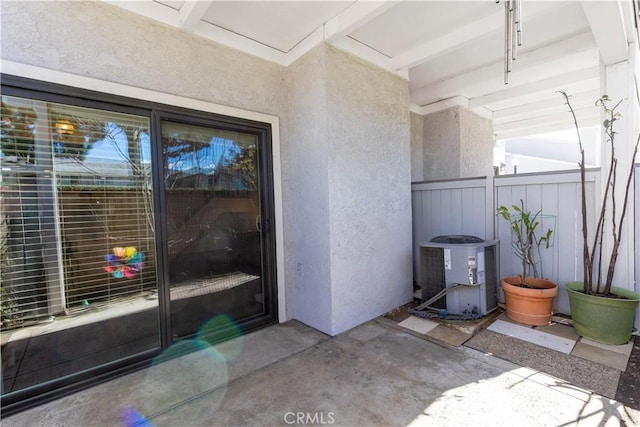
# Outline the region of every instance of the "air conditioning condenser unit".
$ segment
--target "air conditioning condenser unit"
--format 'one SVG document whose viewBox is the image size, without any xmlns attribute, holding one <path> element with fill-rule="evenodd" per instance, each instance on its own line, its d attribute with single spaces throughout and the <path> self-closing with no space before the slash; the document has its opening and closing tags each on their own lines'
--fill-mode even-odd
<svg viewBox="0 0 640 427">
<path fill-rule="evenodd" d="M 447 288 L 457 286 L 442 298 L 431 304 L 432 308 L 446 309 L 449 313 L 486 315 L 497 307 L 498 273 L 499 269 L 498 258 L 498 240 L 484 240 L 474 236 L 439 236 L 428 242 L 420 243 L 420 263 L 417 282 L 421 289 L 421 296 L 423 301 L 429 300 Z"/>
</svg>

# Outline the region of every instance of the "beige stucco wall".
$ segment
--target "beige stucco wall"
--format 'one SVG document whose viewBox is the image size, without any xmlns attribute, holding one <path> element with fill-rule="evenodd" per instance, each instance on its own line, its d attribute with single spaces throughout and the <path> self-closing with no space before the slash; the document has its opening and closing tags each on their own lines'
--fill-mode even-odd
<svg viewBox="0 0 640 427">
<path fill-rule="evenodd" d="M 490 120 L 483 118 L 472 112 L 462 107 L 453 107 L 448 109 L 424 116 L 422 132 L 423 140 L 422 151 L 422 157 L 420 157 L 419 143 L 412 143 L 412 158 L 423 158 L 423 180 L 435 180 L 485 176 L 493 174 L 492 170 L 494 141 L 492 124 Z M 419 124 L 412 123 L 412 127 L 419 130 Z M 417 168 L 413 168 L 412 173 L 417 173 Z M 411 131 L 415 135 L 417 131 Z"/>
<path fill-rule="evenodd" d="M 411 175 L 409 102 L 409 82 L 336 49 L 327 47 L 327 83 L 329 169 L 332 303 L 332 333 L 339 333 L 412 300 Z"/>
<path fill-rule="evenodd" d="M 466 177 L 489 176 L 493 175 L 493 149 L 495 144 L 493 130 L 492 121 L 482 117 L 464 108 L 459 108 L 458 112 L 460 119 L 460 177 Z"/>
<path fill-rule="evenodd" d="M 288 73 L 291 149 L 293 154 L 292 177 L 296 183 L 294 197 L 302 207 L 294 218 L 296 234 L 294 241 L 296 272 L 295 317 L 329 334 L 334 335 L 381 314 L 410 300 L 412 295 L 411 260 L 410 139 L 407 82 L 393 75 L 326 45 L 315 48 L 289 67 Z"/>
<path fill-rule="evenodd" d="M 288 133 L 294 143 L 289 146 L 290 158 L 294 160 L 290 166 L 292 185 L 292 196 L 298 207 L 297 212 L 289 219 L 293 224 L 293 257 L 289 262 L 295 265 L 295 288 L 293 317 L 305 323 L 324 331 L 331 331 L 331 275 L 329 201 L 328 175 L 329 147 L 327 123 L 328 117 L 326 98 L 326 59 L 324 46 L 318 46 L 293 64 L 287 70 L 288 108 L 290 112 Z"/>
<path fill-rule="evenodd" d="M 423 174 L 424 180 L 433 180 L 455 178 L 460 177 L 460 131 L 459 114 L 456 108 L 451 108 L 424 116 L 423 135 L 424 140 L 423 145 Z"/>
<path fill-rule="evenodd" d="M 424 148 L 423 144 L 424 138 L 424 117 L 419 114 L 411 112 L 410 115 L 410 137 L 411 159 L 411 178 L 412 182 L 415 182 L 424 180 L 424 162 L 423 158 L 424 154 Z"/>
</svg>

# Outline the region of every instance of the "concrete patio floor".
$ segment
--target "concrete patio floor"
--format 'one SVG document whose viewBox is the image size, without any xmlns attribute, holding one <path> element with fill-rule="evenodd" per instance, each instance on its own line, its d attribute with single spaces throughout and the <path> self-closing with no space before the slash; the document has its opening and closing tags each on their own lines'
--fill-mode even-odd
<svg viewBox="0 0 640 427">
<path fill-rule="evenodd" d="M 306 425 L 369 426 L 498 426 L 639 425 L 639 414 L 618 402 L 578 387 L 568 382 L 506 361 L 468 347 L 442 345 L 400 327 L 392 320 L 379 318 L 332 338 L 295 321 L 273 326 L 211 348 L 200 348 L 197 342 L 184 342 L 167 351 L 180 353 L 194 344 L 199 350 L 3 419 L 2 426 L 249 426 Z"/>
</svg>

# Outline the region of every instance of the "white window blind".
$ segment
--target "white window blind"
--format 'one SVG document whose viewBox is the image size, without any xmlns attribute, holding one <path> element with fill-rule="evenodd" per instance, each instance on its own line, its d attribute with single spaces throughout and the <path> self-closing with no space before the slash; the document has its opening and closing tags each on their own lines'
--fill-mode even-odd
<svg viewBox="0 0 640 427">
<path fill-rule="evenodd" d="M 0 274 L 2 297 L 2 329 L 18 326 L 34 319 L 103 304 L 142 293 L 155 292 L 156 285 L 149 121 L 147 117 L 8 96 L 2 96 L 1 173 L 0 181 L 0 249 L 1 253 Z"/>
</svg>

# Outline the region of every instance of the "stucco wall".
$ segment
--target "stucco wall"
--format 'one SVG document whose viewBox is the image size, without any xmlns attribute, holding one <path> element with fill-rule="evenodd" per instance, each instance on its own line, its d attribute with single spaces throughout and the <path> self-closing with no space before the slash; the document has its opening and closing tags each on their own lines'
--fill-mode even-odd
<svg viewBox="0 0 640 427">
<path fill-rule="evenodd" d="M 454 107 L 424 116 L 423 133 L 423 172 L 424 180 L 435 180 L 470 177 L 488 176 L 493 174 L 493 150 L 494 140 L 491 120 L 485 119 L 466 109 L 459 107 Z M 413 149 L 412 155 L 419 155 L 418 150 Z"/>
<path fill-rule="evenodd" d="M 288 73 L 291 149 L 293 154 L 292 177 L 296 181 L 295 200 L 304 206 L 295 216 L 296 303 L 294 317 L 333 336 L 409 301 L 412 297 L 410 179 L 410 139 L 407 82 L 324 44 L 315 48 L 289 67 Z"/>
<path fill-rule="evenodd" d="M 290 66 L 287 71 L 288 105 L 290 113 L 289 134 L 293 142 L 289 147 L 289 157 L 294 160 L 290 166 L 292 185 L 291 191 L 292 197 L 296 202 L 297 209 L 290 219 L 293 224 L 293 256 L 289 262 L 295 266 L 295 285 L 293 317 L 309 325 L 326 332 L 331 331 L 331 282 L 330 245 L 328 159 L 329 158 L 327 120 L 326 85 L 326 64 L 324 47 L 320 46 L 314 49 Z"/>
<path fill-rule="evenodd" d="M 424 116 L 423 135 L 424 139 L 423 152 L 423 170 L 424 180 L 433 180 L 455 178 L 460 177 L 460 132 L 459 115 L 456 108 L 451 108 Z"/>
<path fill-rule="evenodd" d="M 424 180 L 424 162 L 423 158 L 424 154 L 424 148 L 423 144 L 424 138 L 424 117 L 419 114 L 411 112 L 410 115 L 410 130 L 411 166 L 411 178 L 412 182 L 415 182 Z"/>
<path fill-rule="evenodd" d="M 336 334 L 379 315 L 412 299 L 411 177 L 409 104 L 408 84 L 404 80 L 335 49 L 327 47 L 327 83 L 329 167 L 332 304 L 332 333 Z"/>
<path fill-rule="evenodd" d="M 493 128 L 491 120 L 482 117 L 464 108 L 459 108 L 458 112 L 460 120 L 460 177 L 467 177 L 490 176 L 493 174 L 493 149 L 494 143 Z"/>
</svg>

